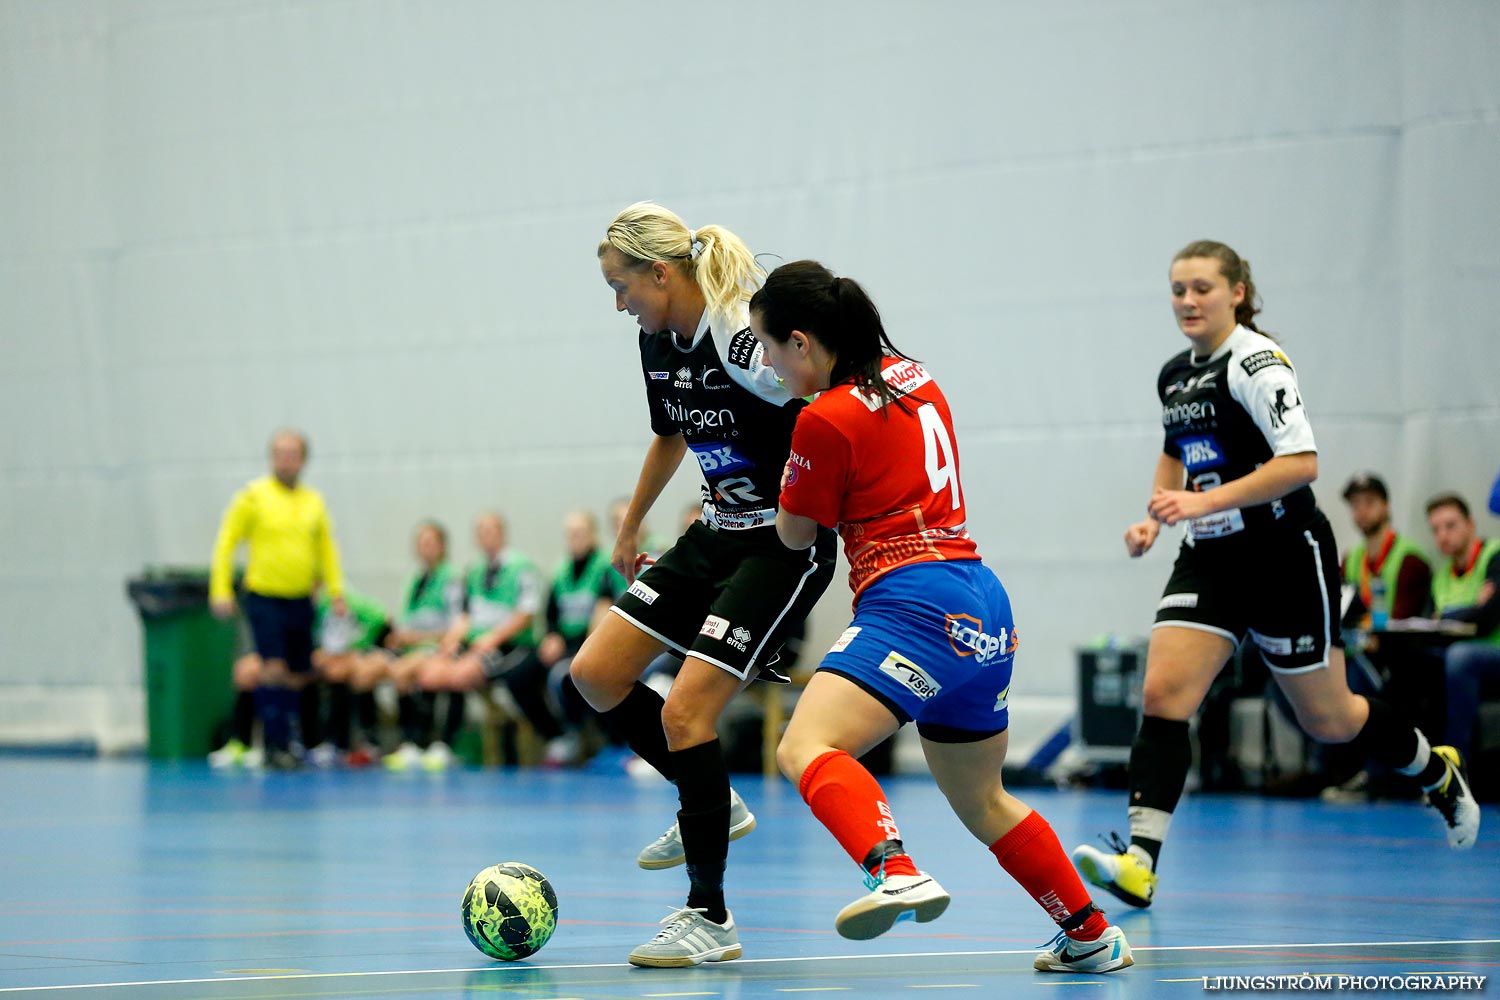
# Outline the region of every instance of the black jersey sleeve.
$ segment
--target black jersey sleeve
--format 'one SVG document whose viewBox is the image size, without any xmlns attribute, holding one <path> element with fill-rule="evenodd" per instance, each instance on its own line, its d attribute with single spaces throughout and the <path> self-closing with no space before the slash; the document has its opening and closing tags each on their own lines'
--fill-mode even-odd
<svg viewBox="0 0 1500 1000">
<path fill-rule="evenodd" d="M 680 429 L 667 410 L 665 396 L 652 385 L 653 380 L 661 381 L 669 377 L 669 373 L 652 371 L 648 358 L 648 341 L 650 336 L 642 329 L 639 335 L 639 345 L 642 358 L 642 374 L 649 412 L 651 429 L 657 436 L 668 437 L 680 434 Z"/>
<path fill-rule="evenodd" d="M 1171 375 L 1178 358 L 1174 356 L 1161 369 L 1158 374 L 1157 385 L 1158 402 L 1165 405 L 1168 394 L 1167 389 Z M 1162 450 L 1165 455 L 1174 459 L 1181 460 L 1181 449 L 1175 445 L 1170 429 L 1164 422 L 1163 431 L 1163 441 Z"/>
<path fill-rule="evenodd" d="M 560 609 L 557 597 L 557 590 L 555 586 L 549 590 L 545 610 L 545 628 L 548 633 L 559 632 Z"/>
</svg>

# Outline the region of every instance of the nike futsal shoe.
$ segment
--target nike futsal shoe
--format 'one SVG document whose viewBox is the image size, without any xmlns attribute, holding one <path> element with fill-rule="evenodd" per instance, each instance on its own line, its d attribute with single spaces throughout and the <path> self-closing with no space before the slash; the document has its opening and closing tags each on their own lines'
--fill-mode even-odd
<svg viewBox="0 0 1500 1000">
<path fill-rule="evenodd" d="M 918 922 L 928 922 L 940 916 L 951 902 L 951 896 L 931 877 L 923 872 L 916 875 L 887 875 L 880 879 L 866 877 L 866 884 L 872 891 L 847 905 L 836 915 L 835 926 L 840 936 L 853 940 L 869 940 L 886 932 L 900 919 L 911 916 Z"/>
<path fill-rule="evenodd" d="M 1447 772 L 1441 784 L 1426 792 L 1426 800 L 1442 817 L 1445 823 L 1449 847 L 1456 849 L 1471 849 L 1476 842 L 1480 821 L 1480 810 L 1466 782 L 1462 757 L 1458 750 L 1450 746 L 1435 746 L 1431 751 L 1447 763 Z"/>
<path fill-rule="evenodd" d="M 732 915 L 728 914 L 725 924 L 720 925 L 707 920 L 702 909 L 677 909 L 661 922 L 666 926 L 649 941 L 633 950 L 628 957 L 630 964 L 642 967 L 674 968 L 696 966 L 706 961 L 721 962 L 739 958 L 742 954 Z"/>
<path fill-rule="evenodd" d="M 1070 938 L 1061 931 L 1034 960 L 1034 969 L 1039 971 L 1107 974 L 1133 965 L 1131 950 L 1124 934 L 1118 926 L 1110 926 L 1092 941 L 1081 941 Z"/>
<path fill-rule="evenodd" d="M 1115 853 L 1108 853 L 1087 845 L 1080 845 L 1071 853 L 1072 860 L 1086 879 L 1095 886 L 1102 888 L 1130 905 L 1143 908 L 1150 906 L 1157 883 L 1157 875 L 1140 860 L 1117 835 L 1112 834 L 1109 846 Z"/>
<path fill-rule="evenodd" d="M 674 867 L 685 863 L 685 854 L 678 824 L 674 823 L 667 831 L 641 851 L 638 857 L 638 864 L 641 869 L 656 870 Z M 756 819 L 738 793 L 730 789 L 729 841 L 734 841 L 747 835 L 755 829 Z"/>
</svg>

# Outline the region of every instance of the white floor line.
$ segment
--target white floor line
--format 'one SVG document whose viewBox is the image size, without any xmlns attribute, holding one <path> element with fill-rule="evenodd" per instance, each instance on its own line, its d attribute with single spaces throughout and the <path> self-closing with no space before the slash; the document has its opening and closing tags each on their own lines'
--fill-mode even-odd
<svg viewBox="0 0 1500 1000">
<path fill-rule="evenodd" d="M 245 976 L 21 987 L 0 987 L 0 994 L 24 992 L 141 987 L 235 982 L 435 975 L 480 972 L 568 971 L 612 968 L 629 969 L 624 962 L 550 966 L 517 965 L 473 966 L 443 969 L 348 972 Z M 1455 939 L 1451 940 L 1233 944 L 1186 946 L 1133 946 L 1133 952 L 1154 952 L 1245 950 L 1270 950 L 1300 948 L 1379 948 L 1452 945 L 1483 945 L 1500 944 L 1500 939 Z M 776 958 L 738 959 L 732 965 L 896 959 L 1033 955 L 1041 946 L 1032 948 L 1003 950 L 811 956 Z"/>
</svg>

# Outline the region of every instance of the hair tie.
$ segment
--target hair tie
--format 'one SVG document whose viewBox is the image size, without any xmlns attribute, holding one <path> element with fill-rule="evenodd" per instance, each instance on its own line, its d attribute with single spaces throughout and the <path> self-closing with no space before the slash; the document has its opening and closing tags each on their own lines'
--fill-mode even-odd
<svg viewBox="0 0 1500 1000">
<path fill-rule="evenodd" d="M 689 260 L 696 260 L 703 247 L 702 242 L 697 239 L 696 231 L 689 229 L 689 235 L 690 245 Z"/>
</svg>

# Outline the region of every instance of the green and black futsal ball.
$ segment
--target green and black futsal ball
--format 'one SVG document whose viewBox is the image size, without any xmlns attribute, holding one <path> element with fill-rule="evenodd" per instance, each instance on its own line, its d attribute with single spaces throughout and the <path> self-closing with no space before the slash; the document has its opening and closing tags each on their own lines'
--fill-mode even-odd
<svg viewBox="0 0 1500 1000">
<path fill-rule="evenodd" d="M 504 961 L 513 961 L 528 957 L 544 946 L 556 929 L 558 905 L 554 890 L 547 878 L 534 868 L 520 862 L 506 862 L 486 868 L 474 877 L 464 895 L 461 907 L 463 928 L 472 943 L 487 956 Z"/>
</svg>

